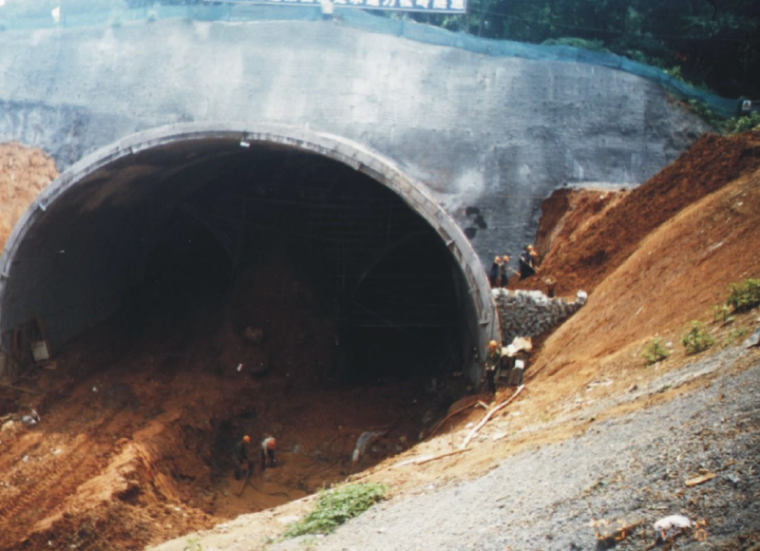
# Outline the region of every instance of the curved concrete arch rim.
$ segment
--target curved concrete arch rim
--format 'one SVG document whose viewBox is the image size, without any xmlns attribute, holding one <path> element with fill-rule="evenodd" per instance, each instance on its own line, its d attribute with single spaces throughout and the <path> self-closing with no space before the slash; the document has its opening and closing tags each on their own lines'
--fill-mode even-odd
<svg viewBox="0 0 760 551">
<path fill-rule="evenodd" d="M 59 176 L 38 196 L 17 224 L 7 242 L 0 261 L 0 327 L 6 286 L 14 256 L 30 229 L 49 206 L 68 189 L 87 176 L 117 160 L 141 151 L 173 143 L 201 139 L 214 139 L 237 140 L 251 144 L 278 144 L 298 150 L 314 152 L 348 165 L 372 178 L 392 190 L 435 229 L 460 266 L 469 287 L 469 293 L 478 316 L 478 347 L 482 358 L 485 353 L 488 341 L 499 333 L 499 325 L 490 291 L 490 286 L 479 258 L 466 237 L 455 222 L 423 187 L 406 175 L 392 162 L 356 143 L 334 135 L 290 127 L 263 125 L 254 129 L 247 126 L 225 123 L 187 123 L 170 125 L 136 133 L 84 157 Z"/>
</svg>

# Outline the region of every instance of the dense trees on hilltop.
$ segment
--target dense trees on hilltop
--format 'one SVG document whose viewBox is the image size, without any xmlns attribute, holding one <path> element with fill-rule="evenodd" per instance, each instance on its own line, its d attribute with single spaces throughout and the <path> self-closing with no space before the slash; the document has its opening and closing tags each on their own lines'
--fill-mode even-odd
<svg viewBox="0 0 760 551">
<path fill-rule="evenodd" d="M 505 39 L 535 43 L 564 44 L 611 52 L 663 68 L 671 74 L 729 97 L 746 96 L 760 101 L 760 3 L 755 0 L 469 0 L 468 16 L 454 16 L 410 14 L 413 19 L 488 38 Z"/>
</svg>

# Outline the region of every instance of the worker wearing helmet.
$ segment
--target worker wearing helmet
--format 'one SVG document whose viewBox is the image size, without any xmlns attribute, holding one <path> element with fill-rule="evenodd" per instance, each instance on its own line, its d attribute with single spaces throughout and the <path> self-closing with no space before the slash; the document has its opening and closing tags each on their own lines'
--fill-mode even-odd
<svg viewBox="0 0 760 551">
<path fill-rule="evenodd" d="M 271 468 L 276 466 L 275 454 L 276 446 L 276 442 L 275 438 L 270 436 L 263 439 L 261 443 L 261 464 L 262 472 L 265 470 L 266 466 L 267 459 L 269 459 L 270 467 Z"/>
<path fill-rule="evenodd" d="M 535 275 L 537 271 L 537 264 L 538 256 L 532 245 L 527 245 L 523 253 L 519 259 L 519 264 L 520 278 L 521 280 Z"/>
<path fill-rule="evenodd" d="M 236 480 L 239 480 L 245 476 L 252 475 L 254 471 L 254 465 L 253 458 L 255 457 L 251 449 L 251 439 L 249 435 L 244 435 L 240 441 L 235 445 L 235 457 L 236 461 L 235 476 Z"/>
<path fill-rule="evenodd" d="M 500 256 L 496 256 L 492 265 L 489 273 L 489 277 L 490 283 L 492 288 L 496 288 L 500 286 L 501 279 L 504 272 L 504 268 L 502 265 L 502 260 Z"/>
<path fill-rule="evenodd" d="M 485 372 L 488 391 L 492 394 L 495 394 L 496 388 L 495 383 L 497 371 L 501 362 L 501 348 L 495 339 L 489 342 L 489 349 L 485 361 Z"/>
<path fill-rule="evenodd" d="M 510 260 L 509 256 L 505 254 L 502 258 L 502 262 L 501 275 L 500 286 L 505 289 L 508 285 L 509 271 L 508 265 Z"/>
</svg>

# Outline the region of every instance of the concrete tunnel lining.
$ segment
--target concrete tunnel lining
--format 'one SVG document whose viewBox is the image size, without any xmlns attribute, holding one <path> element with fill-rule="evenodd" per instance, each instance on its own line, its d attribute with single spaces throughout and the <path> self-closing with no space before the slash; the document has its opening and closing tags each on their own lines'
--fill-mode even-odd
<svg viewBox="0 0 760 551">
<path fill-rule="evenodd" d="M 232 124 L 174 124 L 135 134 L 84 158 L 56 179 L 34 202 L 14 230 L 0 259 L 0 327 L 6 348 L 12 328 L 35 317 L 46 319 L 49 340 L 54 349 L 113 313 L 116 305 L 107 299 L 110 291 L 125 287 L 131 266 L 117 262 L 102 270 L 102 278 L 88 284 L 93 287 L 84 301 L 68 296 L 52 296 L 46 286 L 68 252 L 69 264 L 87 263 L 100 247 L 120 248 L 120 243 L 101 244 L 94 235 L 88 246 L 79 251 L 52 250 L 66 242 L 66 228 L 44 226 L 49 213 L 62 209 L 78 189 L 95 186 L 86 198 L 87 216 L 98 216 L 102 205 L 122 199 L 129 201 L 126 190 L 131 186 L 152 192 L 154 182 L 171 178 L 173 171 L 161 167 L 161 161 L 165 155 L 184 155 L 184 162 L 174 167 L 174 172 L 200 165 L 212 157 L 240 153 L 241 149 L 262 147 L 275 148 L 326 157 L 362 173 L 390 190 L 427 223 L 441 239 L 461 273 L 466 290 L 466 311 L 460 323 L 483 358 L 488 340 L 499 334 L 498 319 L 495 314 L 488 281 L 479 259 L 467 239 L 454 221 L 424 189 L 393 163 L 357 144 L 336 136 L 299 129 L 280 127 L 251 128 Z M 132 220 L 107 220 L 132 226 Z M 469 377 L 476 379 L 478 372 L 474 365 Z"/>
</svg>

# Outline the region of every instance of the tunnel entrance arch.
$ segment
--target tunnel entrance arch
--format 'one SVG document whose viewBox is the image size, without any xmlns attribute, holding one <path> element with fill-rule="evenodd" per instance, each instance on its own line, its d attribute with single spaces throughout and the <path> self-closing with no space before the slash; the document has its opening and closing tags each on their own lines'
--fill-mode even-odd
<svg viewBox="0 0 760 551">
<path fill-rule="evenodd" d="M 478 257 L 454 221 L 421 185 L 403 173 L 395 164 L 357 144 L 335 136 L 300 129 L 276 127 L 252 128 L 226 124 L 182 124 L 141 132 L 87 156 L 60 176 L 39 196 L 16 227 L 0 261 L 0 324 L 6 349 L 13 329 L 31 319 L 44 319 L 54 349 L 132 300 L 127 293 L 145 274 L 149 253 L 161 257 L 156 251 L 162 241 L 155 236 L 167 231 L 164 241 L 181 240 L 191 233 L 219 258 L 227 257 L 230 271 L 234 276 L 241 251 L 229 228 L 235 221 L 215 222 L 217 213 L 202 212 L 207 199 L 232 180 L 250 181 L 274 174 L 267 163 L 276 156 L 281 168 L 298 164 L 305 158 L 329 161 L 346 172 L 361 174 L 390 192 L 430 229 L 451 263 L 452 292 L 457 296 L 459 310 L 455 316 L 462 345 L 483 355 L 488 341 L 499 333 L 488 282 Z M 387 243 L 359 262 L 353 257 L 359 275 L 350 293 L 360 295 L 371 271 L 390 277 L 426 256 L 414 247 L 431 247 L 431 240 L 414 243 L 421 226 L 415 226 L 407 236 L 402 228 L 389 231 Z M 263 182 L 252 192 L 266 196 L 269 182 Z M 338 239 L 341 251 L 349 249 L 349 238 Z M 362 230 L 355 217 L 351 231 L 359 235 Z M 270 204 L 291 204 L 299 202 L 287 198 Z M 344 210 L 356 212 L 356 204 L 344 204 Z M 186 274 L 198 270 L 198 266 L 186 266 Z M 262 220 L 272 208 L 256 213 Z M 226 275 L 217 273 L 213 276 L 222 282 Z M 316 164 L 306 172 L 321 172 Z M 295 197 L 305 191 L 294 188 Z M 375 196 L 361 200 L 379 201 Z M 316 221 L 320 229 L 327 223 Z M 367 300 L 384 302 L 376 297 Z"/>
</svg>

